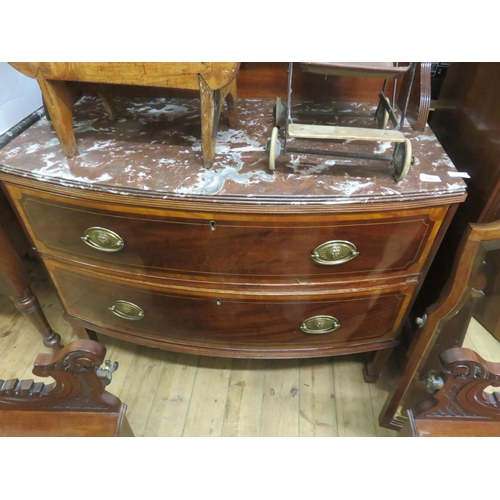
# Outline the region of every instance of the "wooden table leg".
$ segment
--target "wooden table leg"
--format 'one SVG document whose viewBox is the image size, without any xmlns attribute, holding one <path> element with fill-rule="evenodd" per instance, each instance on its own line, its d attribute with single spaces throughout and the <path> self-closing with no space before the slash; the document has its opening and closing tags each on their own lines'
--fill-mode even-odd
<svg viewBox="0 0 500 500">
<path fill-rule="evenodd" d="M 203 162 L 204 168 L 211 168 L 213 164 L 215 156 L 216 139 L 217 131 L 218 117 L 217 108 L 218 106 L 216 101 L 220 99 L 220 91 L 215 91 L 211 89 L 200 74 L 199 78 L 201 109 L 201 135 Z"/>
<path fill-rule="evenodd" d="M 207 84 L 200 74 L 199 81 L 201 109 L 202 145 L 203 163 L 205 168 L 211 168 L 214 162 L 216 146 L 216 139 L 220 114 L 225 101 L 227 100 L 230 127 L 235 127 L 237 123 L 237 109 L 236 105 L 237 97 L 237 92 L 236 79 L 232 80 L 228 85 L 218 90 L 212 90 Z"/>
<path fill-rule="evenodd" d="M 91 86 L 95 89 L 95 90 L 99 96 L 102 102 L 108 116 L 109 120 L 115 121 L 117 117 L 117 112 L 115 104 L 113 99 L 113 95 L 109 88 L 109 86 L 100 84 L 95 84 Z"/>
<path fill-rule="evenodd" d="M 237 88 L 236 79 L 234 79 L 225 87 L 221 88 L 221 104 L 220 109 L 225 101 L 227 102 L 229 124 L 231 128 L 237 128 Z"/>
<path fill-rule="evenodd" d="M 65 81 L 50 80 L 46 80 L 42 77 L 38 77 L 37 80 L 41 88 L 43 97 L 50 115 L 51 120 L 64 153 L 66 157 L 72 157 L 78 154 L 72 119 L 73 115 L 74 96 Z"/>
<path fill-rule="evenodd" d="M 30 286 L 31 280 L 20 258 L 12 245 L 3 228 L 0 225 L 0 293 L 8 295 L 22 314 L 26 317 L 42 336 L 44 346 L 56 350 L 62 348 L 60 336 L 52 330 L 48 322 L 36 297 L 33 293 Z"/>
<path fill-rule="evenodd" d="M 14 303 L 16 307 L 31 323 L 35 327 L 42 337 L 44 346 L 54 350 L 58 350 L 62 348 L 60 335 L 53 331 L 48 322 L 46 316 L 45 316 L 37 298 L 29 286 L 20 297 L 14 296 L 9 296 Z"/>
<path fill-rule="evenodd" d="M 375 383 L 378 379 L 381 373 L 381 372 L 393 351 L 395 348 L 387 348 L 375 352 L 375 354 L 370 362 L 366 363 L 363 370 L 364 380 L 367 383 Z"/>
</svg>

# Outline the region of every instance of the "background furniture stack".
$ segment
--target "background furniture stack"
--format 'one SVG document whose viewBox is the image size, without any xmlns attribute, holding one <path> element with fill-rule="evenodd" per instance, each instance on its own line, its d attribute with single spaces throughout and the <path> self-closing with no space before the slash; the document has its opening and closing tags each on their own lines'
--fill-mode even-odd
<svg viewBox="0 0 500 500">
<path fill-rule="evenodd" d="M 436 302 L 446 283 L 455 277 L 452 267 L 457 251 L 464 246 L 469 223 L 493 223 L 500 218 L 500 153 L 498 143 L 500 124 L 500 96 L 498 89 L 500 78 L 500 63 L 451 63 L 430 123 L 433 130 L 459 171 L 468 173 L 471 178 L 466 178 L 468 197 L 457 211 L 410 315 L 409 325 L 413 325 L 413 343 L 407 353 L 402 372 L 380 416 L 380 422 L 383 426 L 397 428 L 403 425 L 405 411 L 414 408 L 429 397 L 427 385 L 430 376 L 441 371 L 440 357 L 446 350 L 463 346 L 466 332 L 473 317 L 486 328 L 486 335 L 496 338 L 493 344 L 498 344 L 498 326 L 500 322 L 498 282 L 500 256 L 498 250 L 490 246 L 480 259 L 470 280 L 470 287 L 478 292 L 458 307 L 453 318 L 448 318 L 446 326 L 434 331 L 431 345 L 421 339 L 428 329 L 424 322 L 415 323 L 415 319 L 424 317 L 425 310 Z M 491 362 L 487 352 L 481 356 Z"/>
</svg>

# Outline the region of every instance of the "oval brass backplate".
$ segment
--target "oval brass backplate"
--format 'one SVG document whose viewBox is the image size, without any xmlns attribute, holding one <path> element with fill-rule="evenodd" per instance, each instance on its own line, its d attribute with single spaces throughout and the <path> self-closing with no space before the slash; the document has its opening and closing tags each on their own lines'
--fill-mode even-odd
<svg viewBox="0 0 500 500">
<path fill-rule="evenodd" d="M 145 314 L 143 310 L 138 306 L 130 302 L 123 300 L 116 300 L 109 308 L 110 311 L 117 316 L 123 319 L 134 321 L 137 321 L 143 319 Z"/>
<path fill-rule="evenodd" d="M 307 319 L 303 321 L 300 327 L 301 331 L 308 334 L 325 334 L 330 333 L 338 329 L 340 325 L 337 319 L 331 316 L 319 315 Z"/>
<path fill-rule="evenodd" d="M 311 256 L 312 260 L 317 263 L 323 265 L 338 265 L 349 261 L 356 257 L 359 253 L 355 245 L 349 241 L 339 240 L 332 240 L 324 243 L 315 248 Z"/>
<path fill-rule="evenodd" d="M 81 239 L 89 246 L 97 250 L 105 252 L 119 252 L 124 246 L 124 240 L 117 234 L 109 229 L 98 227 L 91 227 L 86 230 L 84 235 Z"/>
</svg>

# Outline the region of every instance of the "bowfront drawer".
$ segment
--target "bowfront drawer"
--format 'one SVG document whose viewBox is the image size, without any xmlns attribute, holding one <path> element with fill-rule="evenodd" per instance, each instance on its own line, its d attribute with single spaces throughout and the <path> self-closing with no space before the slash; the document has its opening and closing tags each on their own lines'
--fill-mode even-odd
<svg viewBox="0 0 500 500">
<path fill-rule="evenodd" d="M 240 350 L 251 356 L 265 356 L 273 353 L 289 357 L 327 355 L 346 347 L 359 347 L 360 351 L 372 350 L 374 344 L 388 342 L 395 337 L 404 310 L 413 288 L 409 287 L 368 293 L 303 293 L 261 294 L 237 293 L 222 289 L 215 291 L 176 289 L 108 278 L 76 266 L 72 268 L 47 260 L 46 264 L 68 315 L 86 322 L 89 328 L 113 335 L 125 334 L 127 340 L 148 339 L 157 340 L 156 345 L 170 349 L 184 347 L 191 352 L 227 349 L 226 355 L 237 355 Z M 225 355 L 219 351 L 214 355 Z"/>
<path fill-rule="evenodd" d="M 72 260 L 143 275 L 156 276 L 196 274 L 201 280 L 249 280 L 274 281 L 282 279 L 297 280 L 350 280 L 359 276 L 401 275 L 418 274 L 425 260 L 446 211 L 442 207 L 394 212 L 295 215 L 277 214 L 200 213 L 139 208 L 71 199 L 8 185 L 8 190 L 39 252 Z"/>
</svg>

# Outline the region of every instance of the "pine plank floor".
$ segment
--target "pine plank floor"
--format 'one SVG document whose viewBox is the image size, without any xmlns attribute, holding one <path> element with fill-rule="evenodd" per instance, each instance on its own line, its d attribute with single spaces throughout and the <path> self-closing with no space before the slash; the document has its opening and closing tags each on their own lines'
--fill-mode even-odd
<svg viewBox="0 0 500 500">
<path fill-rule="evenodd" d="M 472 317 L 463 346 L 474 350 L 485 360 L 493 362 L 500 362 L 500 343 L 476 320 Z"/>
<path fill-rule="evenodd" d="M 127 416 L 136 436 L 156 437 L 394 437 L 398 433 L 378 426 L 378 417 L 386 399 L 395 373 L 389 365 L 376 384 L 365 384 L 362 376 L 363 356 L 357 355 L 315 359 L 289 360 L 259 360 L 216 358 L 175 353 L 136 345 L 101 335 L 100 339 L 107 349 L 106 359 L 120 362 L 108 390 L 128 405 Z M 48 381 L 32 375 L 31 370 L 37 353 L 50 351 L 43 347 L 38 333 L 18 311 L 8 297 L 0 296 L 0 377 L 4 379 L 15 378 Z M 27 265 L 34 279 L 33 288 L 51 325 L 61 336 L 65 345 L 76 338 L 67 322 L 62 317 L 62 308 L 44 270 L 36 261 L 29 259 Z M 472 348 L 489 361 L 500 361 L 500 345 L 474 320 L 464 346 Z"/>
</svg>

